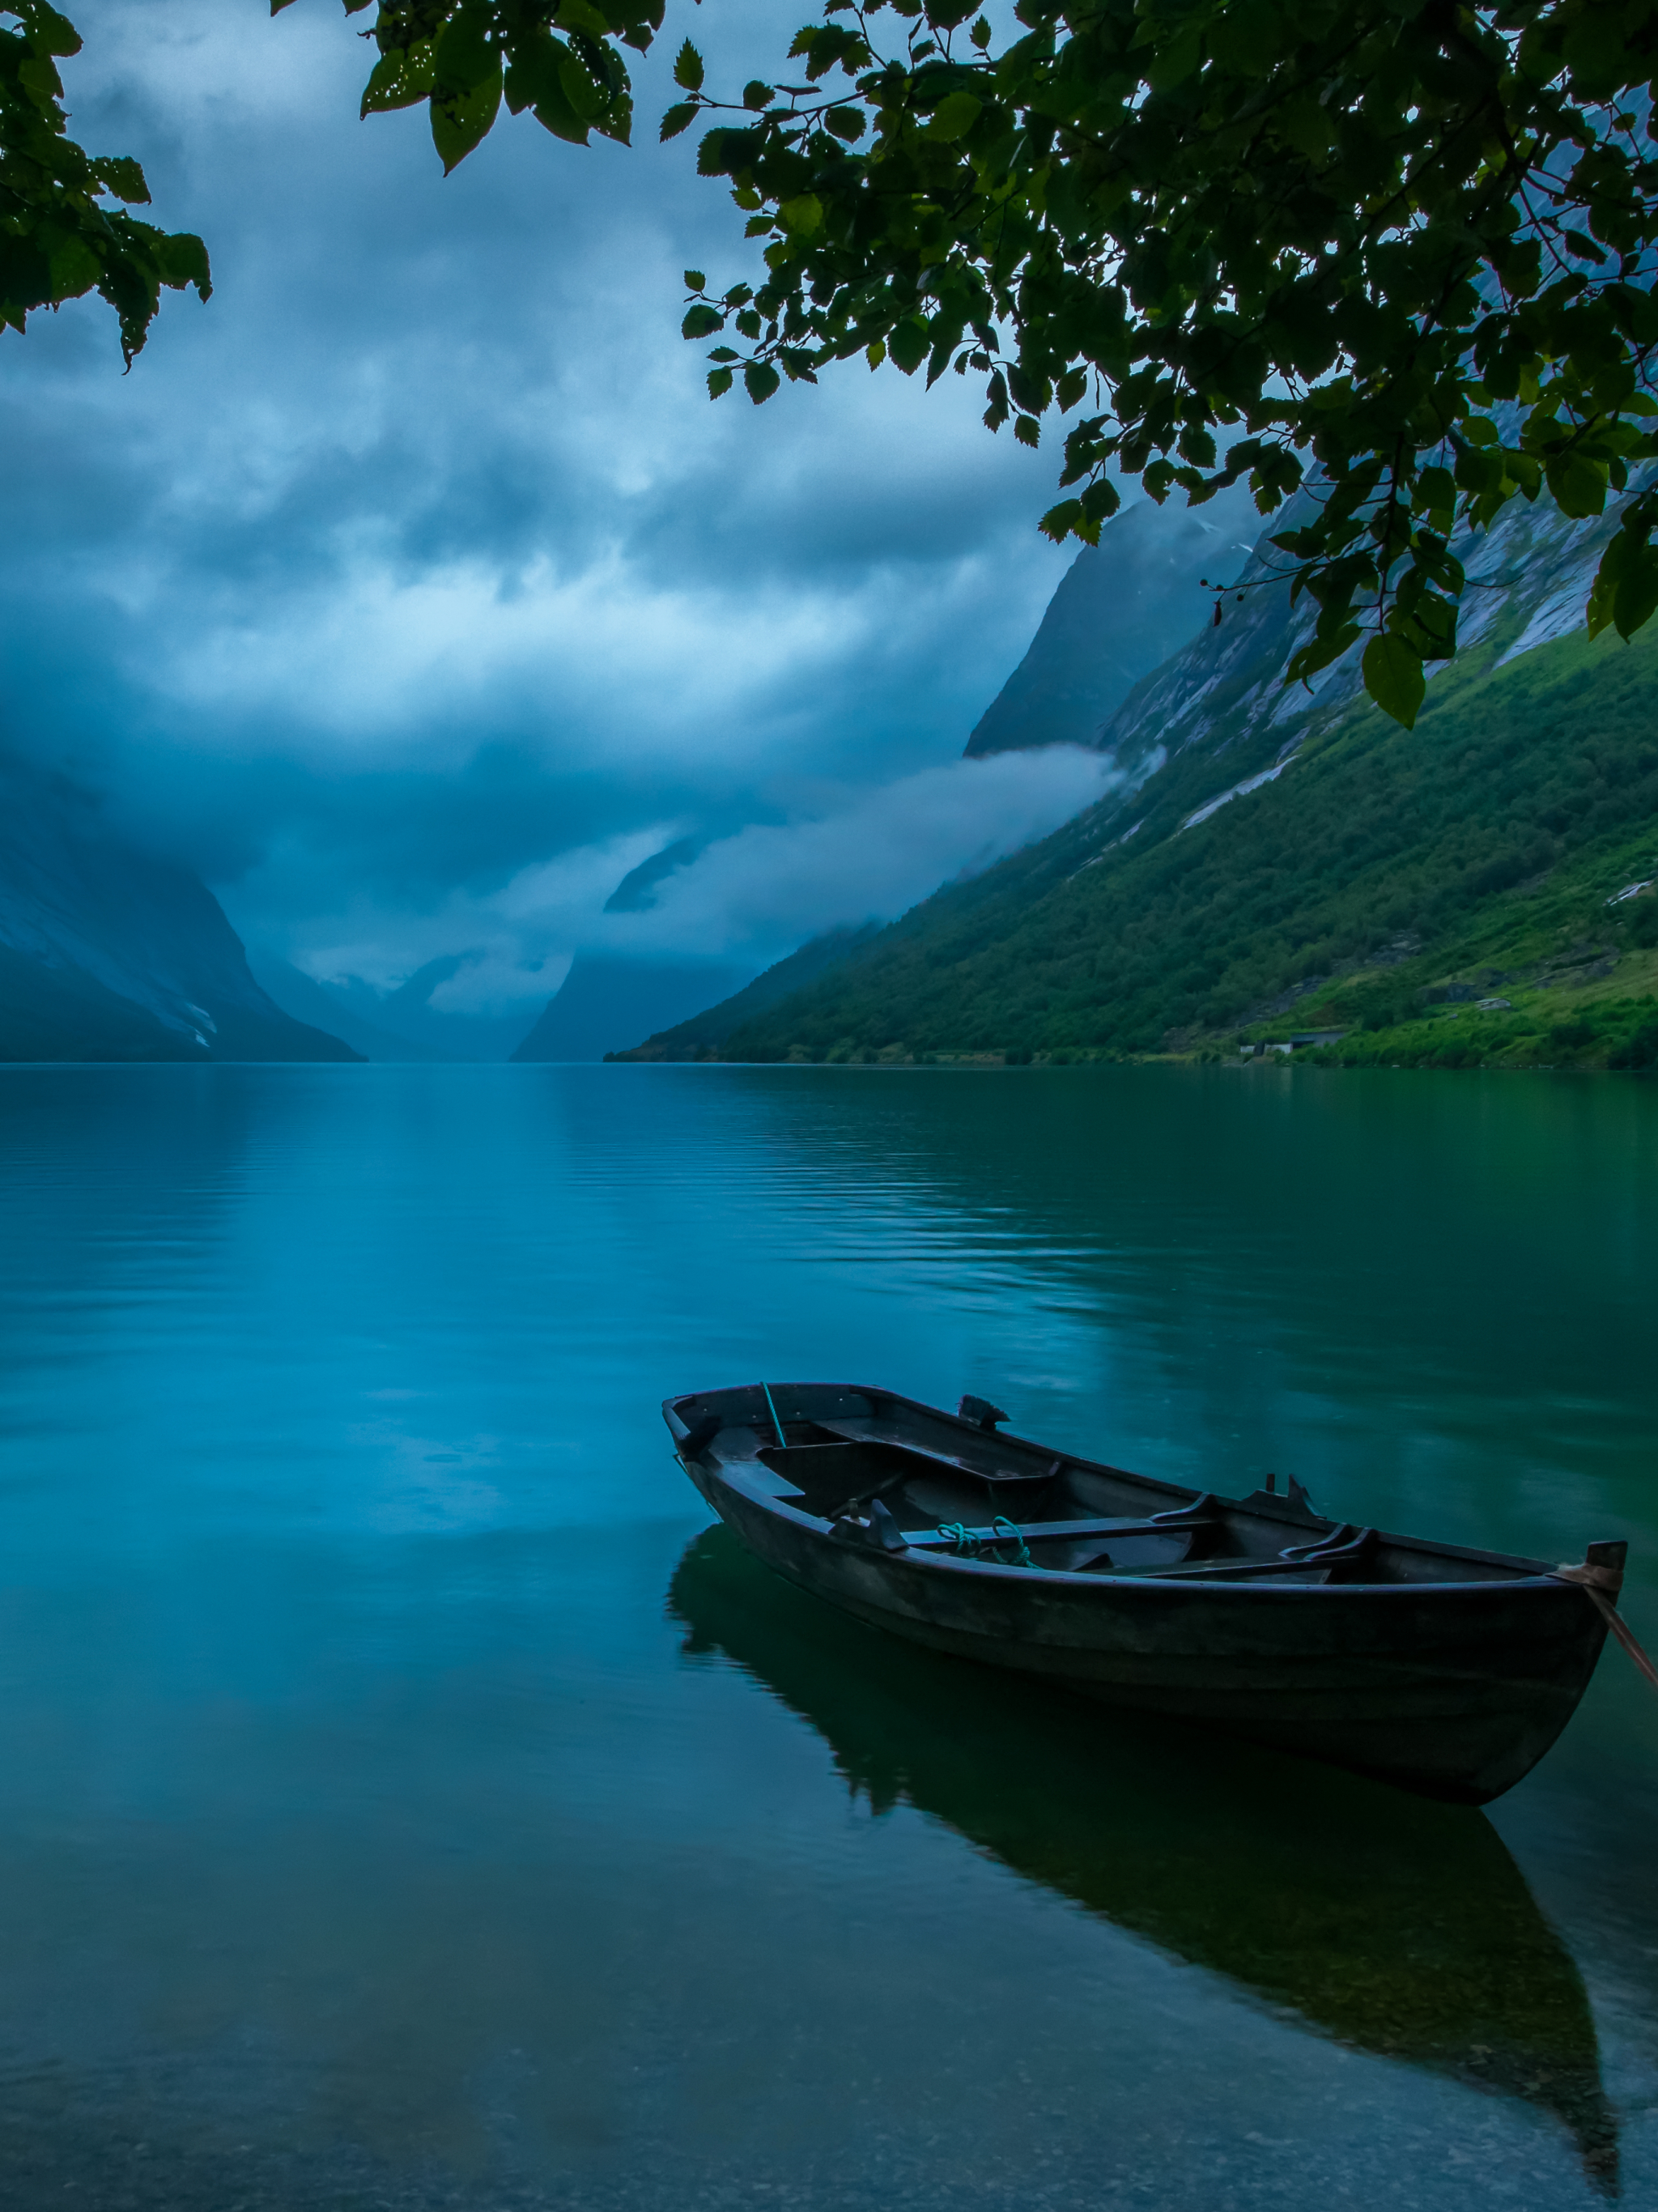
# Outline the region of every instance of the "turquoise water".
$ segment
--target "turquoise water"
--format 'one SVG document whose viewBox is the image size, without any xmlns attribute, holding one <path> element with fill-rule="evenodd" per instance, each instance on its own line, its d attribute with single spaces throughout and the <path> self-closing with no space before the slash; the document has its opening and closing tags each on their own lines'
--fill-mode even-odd
<svg viewBox="0 0 1658 2212">
<path fill-rule="evenodd" d="M 1615 1650 L 1549 1760 L 1486 1815 L 1430 1806 L 1305 1765 L 1070 1705 L 889 1642 L 783 1590 L 717 1532 L 671 1460 L 656 1405 L 667 1393 L 760 1376 L 875 1380 L 938 1401 L 981 1390 L 1055 1443 L 1224 1490 L 1292 1470 L 1330 1513 L 1564 1559 L 1600 1536 L 1632 1540 L 1629 1616 L 1658 1644 L 1658 1389 L 1651 1279 L 1658 1212 L 1658 1085 L 1616 1079 L 1200 1071 L 217 1066 L 4 1070 L 0 1085 L 0 2203 L 216 2212 L 728 2207 L 1524 2207 L 1658 2204 L 1658 1705 Z"/>
</svg>

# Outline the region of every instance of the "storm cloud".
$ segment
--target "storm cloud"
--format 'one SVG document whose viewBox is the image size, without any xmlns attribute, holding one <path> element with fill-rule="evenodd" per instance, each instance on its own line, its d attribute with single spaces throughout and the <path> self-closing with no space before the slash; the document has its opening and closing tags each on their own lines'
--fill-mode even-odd
<svg viewBox="0 0 1658 2212">
<path fill-rule="evenodd" d="M 365 48 L 334 0 L 304 0 L 272 22 L 261 0 L 99 0 L 75 10 L 88 50 L 64 70 L 77 135 L 145 161 L 160 221 L 203 232 L 214 254 L 215 298 L 168 295 L 146 352 L 123 378 L 109 311 L 82 301 L 0 341 L 1 427 L 12 501 L 0 659 L 6 742 L 96 785 L 121 826 L 206 877 L 243 933 L 320 973 L 342 962 L 385 988 L 440 954 L 467 955 L 447 992 L 495 1002 L 551 988 L 574 951 L 596 940 L 768 959 L 829 922 L 890 912 L 1097 796 L 1102 769 L 1084 754 L 948 766 L 1025 645 L 1066 560 L 1036 533 L 1058 459 L 985 434 L 975 392 L 853 368 L 755 408 L 707 400 L 701 351 L 677 337 L 684 266 L 734 278 L 752 252 L 721 190 L 694 175 L 694 143 L 653 143 L 677 23 L 638 72 L 639 146 L 579 150 L 509 118 L 446 181 L 419 112 L 356 121 Z M 714 72 L 746 76 L 782 52 L 793 22 L 747 0 L 724 0 L 695 23 Z M 644 915 L 598 918 L 616 881 L 658 844 L 690 831 L 706 849 Z"/>
</svg>

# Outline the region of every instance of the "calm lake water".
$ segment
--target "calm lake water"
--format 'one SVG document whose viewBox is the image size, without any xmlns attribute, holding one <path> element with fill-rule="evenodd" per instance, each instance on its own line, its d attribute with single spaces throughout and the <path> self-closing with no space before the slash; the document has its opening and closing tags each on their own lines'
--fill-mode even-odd
<svg viewBox="0 0 1658 2212">
<path fill-rule="evenodd" d="M 667 1393 L 759 1376 L 878 1381 L 937 1401 L 981 1390 L 1056 1444 L 1224 1491 L 1292 1470 L 1330 1513 L 1564 1560 L 1591 1538 L 1631 1538 L 1630 1617 L 1658 1645 L 1657 1083 L 1317 1072 L 217 1066 L 0 1072 L 0 2203 L 176 2212 L 529 2212 L 529 2208 L 1202 2208 L 1658 2206 L 1658 1704 L 1614 1649 L 1555 1753 L 1488 1814 L 1432 1806 L 1301 1763 L 1114 1717 L 896 1644 L 784 1589 L 725 1538 L 672 1462 L 656 1407 Z"/>
</svg>

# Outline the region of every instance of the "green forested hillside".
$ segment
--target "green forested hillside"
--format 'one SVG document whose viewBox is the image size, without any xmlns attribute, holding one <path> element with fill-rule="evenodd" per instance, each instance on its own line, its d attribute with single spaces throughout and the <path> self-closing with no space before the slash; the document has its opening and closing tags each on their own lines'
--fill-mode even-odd
<svg viewBox="0 0 1658 2212">
<path fill-rule="evenodd" d="M 1436 681 L 1418 729 L 1406 733 L 1362 703 L 1339 712 L 1273 777 L 1184 828 L 1187 817 L 1280 760 L 1283 732 L 1269 721 L 1224 750 L 1189 746 L 1130 797 L 1107 801 L 1050 839 L 972 882 L 943 890 L 815 982 L 732 1030 L 717 1051 L 721 1059 L 1096 1058 L 1169 1052 L 1222 1052 L 1297 1029 L 1345 1028 L 1335 1059 L 1637 1065 L 1658 1060 L 1658 891 L 1606 904 L 1625 885 L 1658 875 L 1658 636 L 1590 643 L 1579 633 L 1498 665 L 1507 638 L 1497 633 Z M 1480 1012 L 1475 997 L 1506 997 L 1512 1005 Z"/>
</svg>

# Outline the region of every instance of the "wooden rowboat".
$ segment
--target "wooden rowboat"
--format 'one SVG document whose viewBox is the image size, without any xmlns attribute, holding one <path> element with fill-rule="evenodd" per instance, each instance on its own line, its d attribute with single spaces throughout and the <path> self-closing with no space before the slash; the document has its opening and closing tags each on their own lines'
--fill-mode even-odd
<svg viewBox="0 0 1658 2212">
<path fill-rule="evenodd" d="M 1295 1480 L 1236 1499 L 1167 1484 L 998 1432 L 1005 1414 L 972 1397 L 954 1415 L 882 1389 L 836 1384 L 760 1384 L 676 1396 L 662 1408 L 683 1466 L 712 1507 L 768 1566 L 859 1618 L 943 1651 L 1028 1673 L 1114 1703 L 1220 1728 L 1454 1802 L 1485 1803 L 1520 1781 L 1558 1736 L 1588 1686 L 1607 1630 L 1590 1590 L 1542 1562 L 1338 1523 L 1318 1514 Z M 1591 1545 L 1587 1570 L 1602 1593 L 1617 1591 L 1626 1547 Z"/>
</svg>

